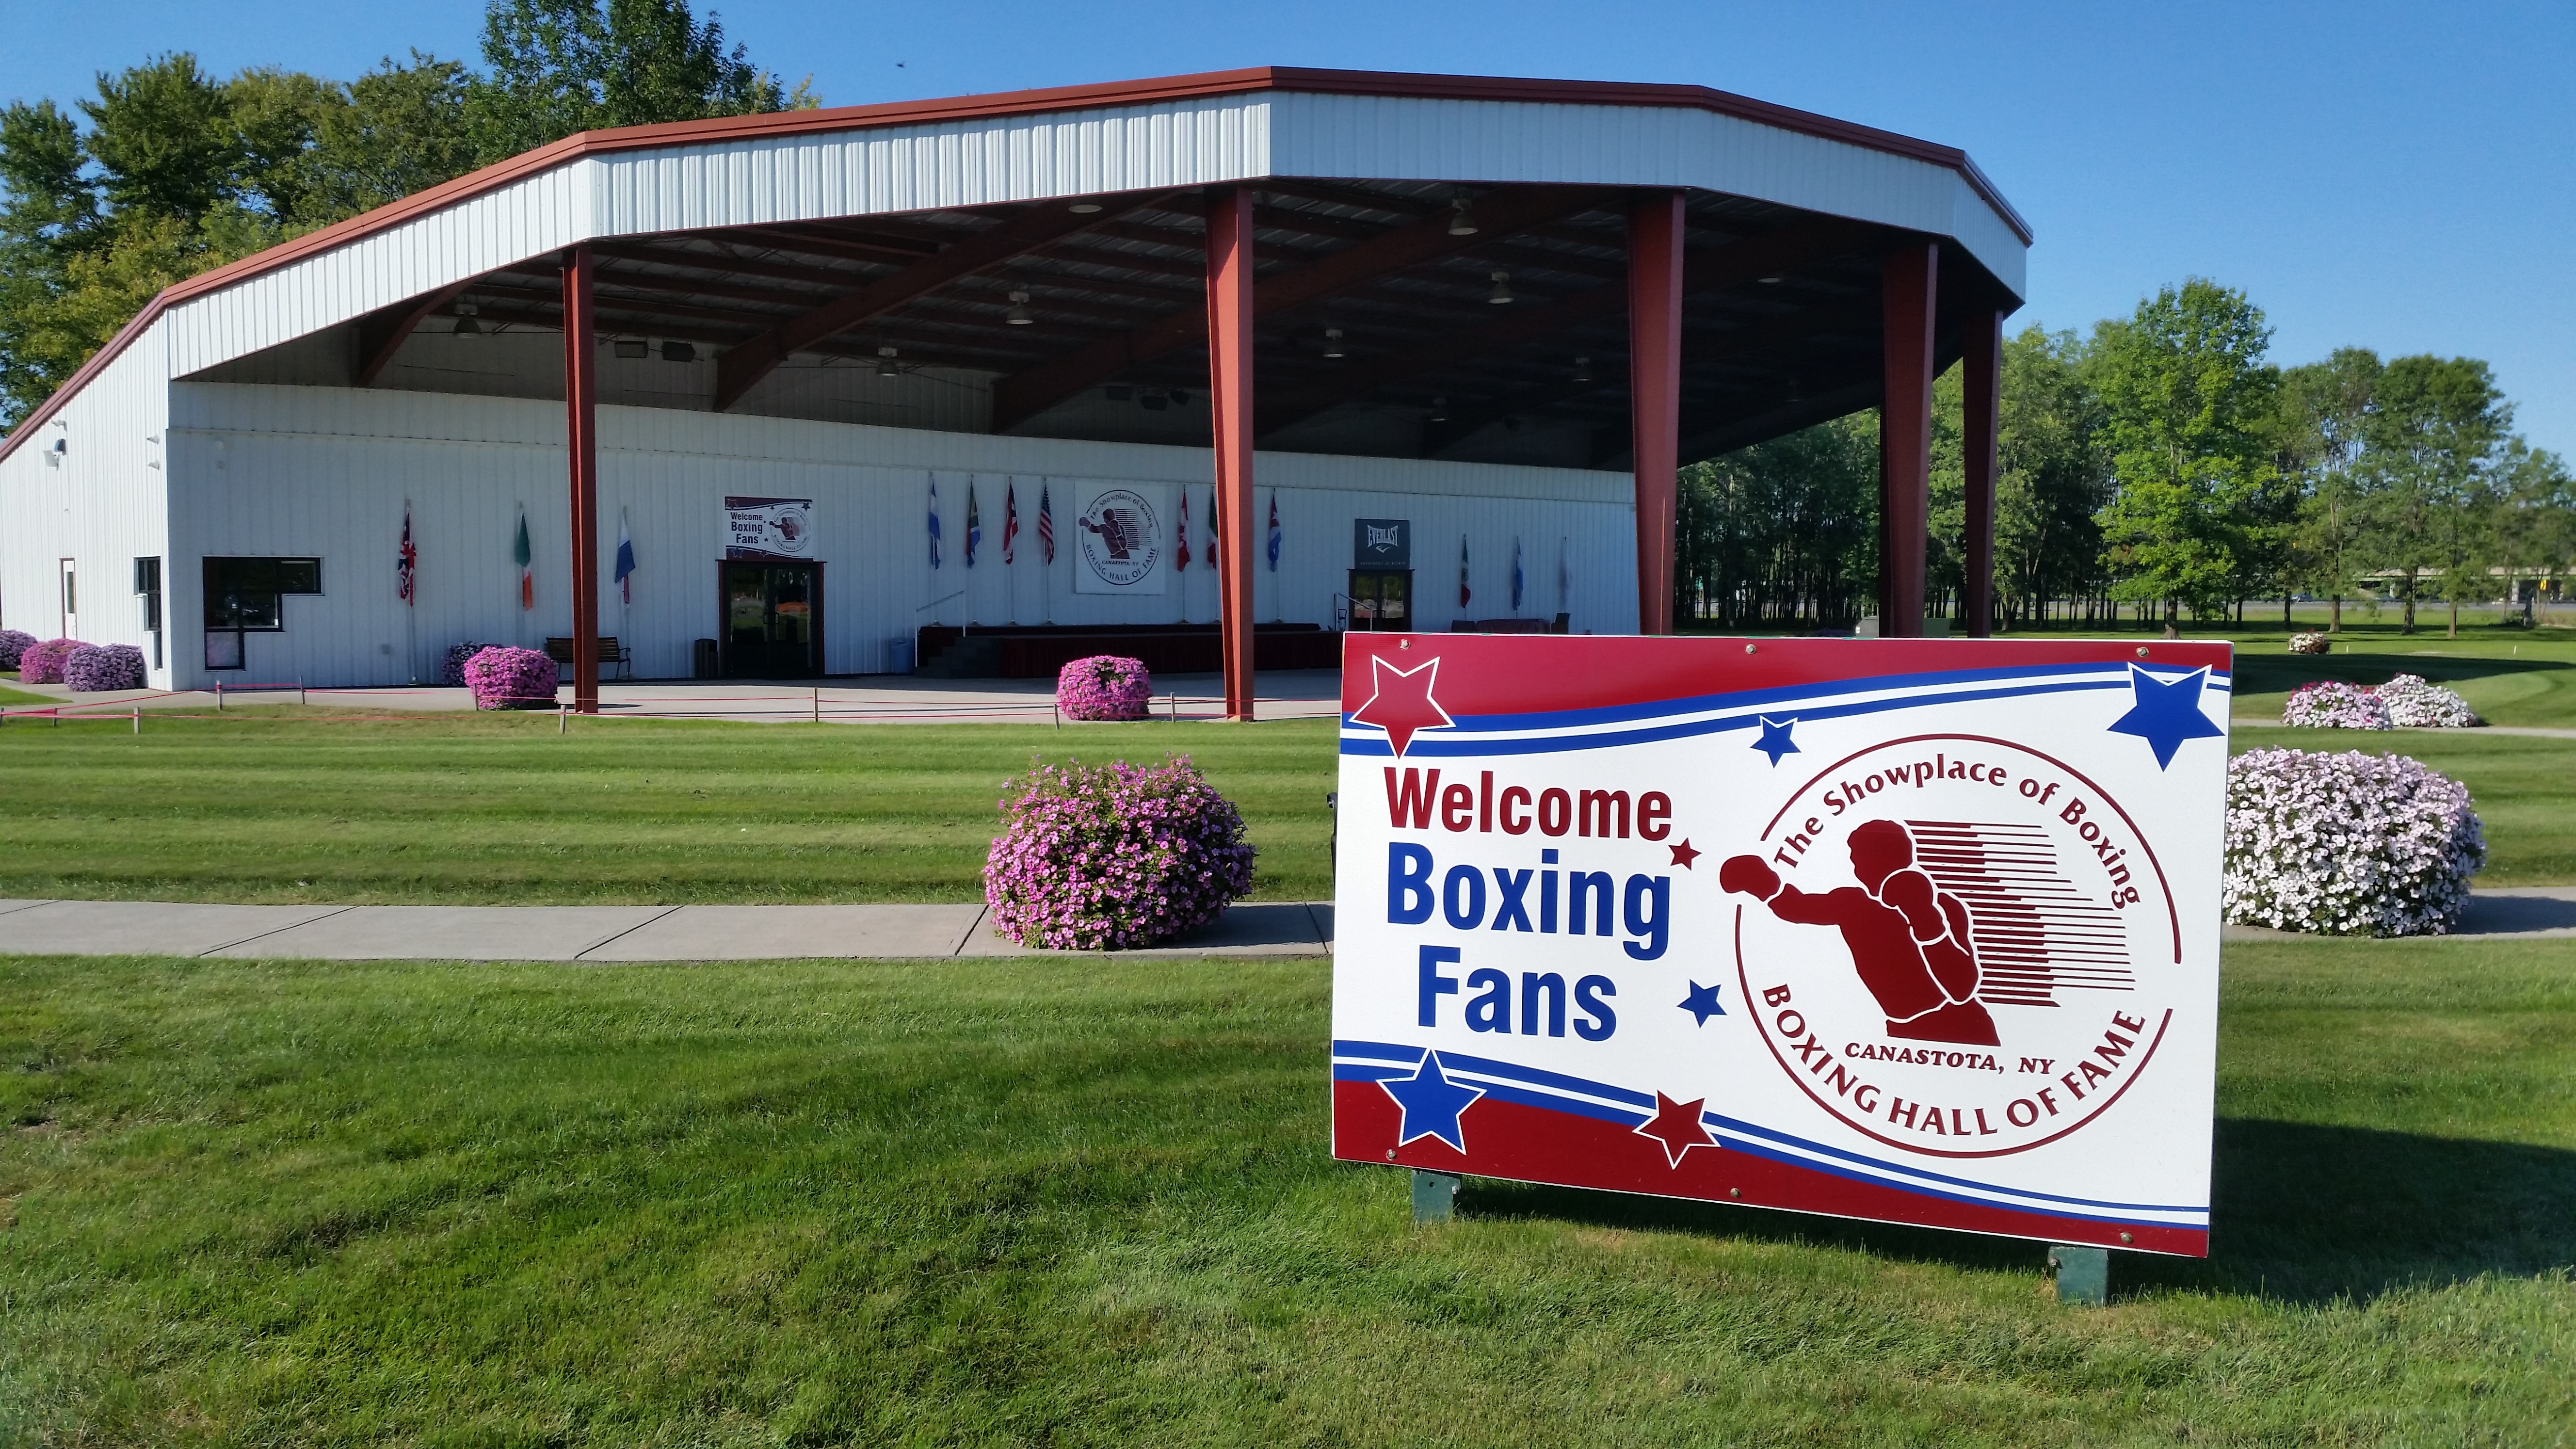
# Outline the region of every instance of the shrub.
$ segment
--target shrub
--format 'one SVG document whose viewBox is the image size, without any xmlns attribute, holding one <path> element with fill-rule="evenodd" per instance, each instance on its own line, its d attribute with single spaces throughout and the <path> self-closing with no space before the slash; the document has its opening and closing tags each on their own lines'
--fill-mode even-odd
<svg viewBox="0 0 2576 1449">
<path fill-rule="evenodd" d="M 2321 655 L 2329 652 L 2329 637 L 2320 631 L 2304 631 L 2291 636 L 2287 643 L 2287 652 L 2296 655 Z"/>
<path fill-rule="evenodd" d="M 1073 660 L 1061 668 L 1055 698 L 1065 717 L 1081 720 L 1133 720 L 1145 718 L 1152 691 L 1151 675 L 1140 660 L 1122 656 L 1102 655 Z"/>
<path fill-rule="evenodd" d="M 2283 724 L 2308 727 L 2383 730 L 2393 728 L 2387 704 L 2372 689 L 2339 681 L 2320 681 L 2301 686 L 2291 694 L 2284 708 Z"/>
<path fill-rule="evenodd" d="M 450 646 L 445 652 L 442 669 L 442 682 L 451 687 L 463 687 L 466 683 L 464 669 L 467 662 L 483 650 L 494 646 L 478 642 L 469 641 Z"/>
<path fill-rule="evenodd" d="M 2461 696 L 2448 688 L 2432 685 L 2420 676 L 2399 674 L 2373 691 L 2385 705 L 2393 725 L 2402 728 L 2469 728 L 2480 722 Z"/>
<path fill-rule="evenodd" d="M 62 683 L 65 664 L 73 651 L 85 647 L 81 642 L 65 638 L 58 638 L 26 647 L 20 655 L 19 666 L 21 681 L 25 683 Z"/>
<path fill-rule="evenodd" d="M 21 631 L 10 629 L 0 629 L 0 672 L 19 668 L 20 657 L 26 649 L 37 643 L 33 636 Z"/>
<path fill-rule="evenodd" d="M 1122 949 L 1150 944 L 1206 924 L 1250 888 L 1254 855 L 1238 812 L 1185 756 L 1154 766 L 1034 767 L 1001 803 L 1005 829 L 991 847 L 983 878 L 996 932 L 1023 945 L 1079 950 Z"/>
<path fill-rule="evenodd" d="M 2456 923 L 2467 901 L 2467 880 L 2485 861 L 2482 827 L 2464 786 L 2404 756 L 2257 749 L 2235 758 L 2229 766 L 2222 894 L 2224 917 L 2228 922 L 2334 935 L 2395 936 L 2446 932 Z"/>
<path fill-rule="evenodd" d="M 145 688 L 147 681 L 144 658 L 138 646 L 120 644 L 100 646 L 83 644 L 72 650 L 62 668 L 62 682 L 73 692 L 99 692 Z"/>
<path fill-rule="evenodd" d="M 555 704 L 560 674 L 556 662 L 540 651 L 506 646 L 487 646 L 469 658 L 461 670 L 465 684 L 473 690 L 477 710 L 550 707 Z"/>
</svg>

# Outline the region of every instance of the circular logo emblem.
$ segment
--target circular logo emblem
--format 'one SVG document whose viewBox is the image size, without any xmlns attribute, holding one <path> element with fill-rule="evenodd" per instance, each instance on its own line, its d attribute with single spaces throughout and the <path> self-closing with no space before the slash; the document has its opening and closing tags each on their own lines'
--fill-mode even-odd
<svg viewBox="0 0 2576 1449">
<path fill-rule="evenodd" d="M 1768 1048 L 1793 1081 L 1823 1109 L 1879 1142 L 1928 1156 L 1981 1157 L 2020 1152 L 2077 1131 L 2106 1111 L 2151 1064 L 2174 1010 L 2168 990 L 2180 958 L 2177 913 L 2154 855 L 2117 801 L 2061 761 L 2017 745 L 1978 736 L 1928 735 L 1873 746 L 1828 767 L 1796 789 L 1759 837 L 1723 864 L 1719 880 L 1736 905 L 1734 930 L 1740 986 Z"/>
<path fill-rule="evenodd" d="M 1100 491 L 1076 518 L 1080 557 L 1086 567 L 1105 583 L 1120 587 L 1136 584 L 1151 575 L 1160 554 L 1161 531 L 1153 504 L 1140 493 L 1123 487 Z"/>
</svg>

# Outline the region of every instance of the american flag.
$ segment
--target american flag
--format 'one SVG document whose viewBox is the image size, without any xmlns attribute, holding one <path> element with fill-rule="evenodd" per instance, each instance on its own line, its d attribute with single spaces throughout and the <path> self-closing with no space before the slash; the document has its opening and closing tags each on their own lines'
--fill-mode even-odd
<svg viewBox="0 0 2576 1449">
<path fill-rule="evenodd" d="M 405 504 L 398 563 L 398 598 L 408 605 L 416 605 L 415 575 L 417 560 L 417 552 L 413 537 L 410 505 L 407 499 Z"/>
<path fill-rule="evenodd" d="M 1185 488 L 1181 496 L 1176 538 L 1175 572 L 1185 572 L 1190 565 L 1192 556 L 1188 540 L 1189 532 L 1189 503 Z"/>
<path fill-rule="evenodd" d="M 1052 520 L 1050 487 L 1043 482 L 1036 529 L 1044 563 L 1051 564 L 1055 556 L 1055 534 Z"/>
<path fill-rule="evenodd" d="M 1458 597 L 1458 605 L 1462 610 L 1469 605 L 1472 595 L 1469 580 L 1469 559 L 1467 538 L 1462 533 Z"/>
<path fill-rule="evenodd" d="M 1015 482 L 1006 481 L 1006 518 L 1001 543 L 1003 563 L 1008 566 L 1015 562 L 1015 542 L 1019 527 L 1016 507 Z"/>
<path fill-rule="evenodd" d="M 971 477 L 968 486 L 966 522 L 965 565 L 970 569 L 975 566 L 982 533 L 976 494 Z"/>
<path fill-rule="evenodd" d="M 928 528 L 929 562 L 935 571 L 942 566 L 941 547 L 942 535 L 935 475 L 929 483 Z"/>
<path fill-rule="evenodd" d="M 1212 487 L 1208 516 L 1210 531 L 1208 554 L 1211 568 L 1216 570 L 1221 579 L 1223 569 L 1223 532 L 1219 509 L 1219 496 Z"/>
<path fill-rule="evenodd" d="M 1279 516 L 1276 489 L 1270 503 L 1267 540 L 1267 552 L 1270 571 L 1277 572 L 1282 546 L 1282 531 Z"/>
</svg>

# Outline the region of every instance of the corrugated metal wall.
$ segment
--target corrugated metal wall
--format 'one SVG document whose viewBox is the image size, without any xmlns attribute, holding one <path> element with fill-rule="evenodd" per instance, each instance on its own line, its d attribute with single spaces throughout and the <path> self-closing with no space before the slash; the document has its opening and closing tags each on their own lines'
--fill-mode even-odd
<svg viewBox="0 0 2576 1449">
<path fill-rule="evenodd" d="M 62 632 L 61 559 L 74 559 L 78 607 L 75 636 L 87 642 L 135 644 L 151 659 L 154 645 L 144 628 L 145 602 L 132 591 L 134 559 L 166 555 L 168 373 L 157 328 L 129 348 L 29 441 L 0 463 L 0 625 L 50 639 Z M 176 620 L 165 621 L 165 641 L 195 636 L 195 604 L 191 599 L 184 637 Z M 49 467 L 43 458 L 59 439 L 65 446 L 60 467 Z M 153 676 L 166 683 L 166 667 Z"/>
<path fill-rule="evenodd" d="M 692 640 L 716 634 L 722 497 L 729 494 L 815 498 L 818 555 L 825 563 L 827 665 L 835 674 L 884 670 L 888 644 L 923 622 L 1208 622 L 1216 617 L 1215 575 L 1204 564 L 1210 459 L 1205 449 L 1016 438 L 661 410 L 601 409 L 602 580 L 608 579 L 621 515 L 640 555 L 631 610 L 606 590 L 602 625 L 635 648 L 639 676 L 685 676 Z M 532 645 L 570 631 L 561 407 L 507 399 L 316 388 L 179 383 L 172 460 L 185 484 L 174 530 L 191 554 L 177 570 L 195 581 L 199 555 L 233 553 L 324 558 L 324 597 L 288 599 L 285 632 L 250 636 L 248 676 L 346 684 L 395 684 L 432 673 L 440 650 L 463 639 Z M 1277 496 L 1284 537 L 1281 567 L 1256 579 L 1256 616 L 1328 623 L 1349 562 L 1352 517 L 1410 517 L 1416 526 L 1417 599 L 1427 628 L 1455 618 L 1459 541 L 1468 543 L 1476 617 L 1509 615 L 1513 543 L 1523 548 L 1525 615 L 1556 613 L 1559 557 L 1571 581 L 1567 604 L 1578 630 L 1631 633 L 1636 625 L 1631 484 L 1627 474 L 1266 452 L 1257 461 L 1259 524 Z M 1071 593 L 1071 482 L 1085 477 L 1187 484 L 1200 562 L 1162 599 L 1117 599 Z M 404 499 L 410 498 L 421 561 L 419 610 L 410 620 L 394 595 L 394 565 Z M 523 505 L 537 558 L 538 609 L 522 615 L 509 542 Z M 1053 486 L 1060 548 L 1052 570 L 1039 563 L 1034 526 L 1040 486 Z M 1018 488 L 1023 528 L 1016 566 L 1000 563 L 1006 487 Z M 928 566 L 926 496 L 937 478 L 946 540 L 944 568 Z M 966 498 L 970 482 L 984 517 L 985 547 L 974 569 L 963 566 Z"/>
</svg>

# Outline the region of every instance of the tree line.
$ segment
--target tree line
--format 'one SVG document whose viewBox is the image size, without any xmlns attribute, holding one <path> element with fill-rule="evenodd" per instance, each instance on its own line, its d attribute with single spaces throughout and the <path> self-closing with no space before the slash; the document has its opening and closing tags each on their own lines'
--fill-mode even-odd
<svg viewBox="0 0 2576 1449">
<path fill-rule="evenodd" d="M 2341 628 L 2344 600 L 2386 592 L 2413 633 L 2420 604 L 2445 603 L 2455 633 L 2461 604 L 2512 598 L 2527 610 L 2542 574 L 2557 575 L 2576 554 L 2576 486 L 2564 461 L 2512 432 L 2513 410 L 2483 360 L 2339 349 L 2323 361 L 2283 368 L 2266 359 L 2272 329 L 2244 293 L 2198 277 L 2142 300 L 2130 318 L 2099 321 L 2088 336 L 2031 327 L 2004 341 L 1996 486 L 1994 620 L 2000 629 L 2158 620 L 2242 618 L 2250 600 L 2279 601 L 2287 625 L 2294 595 L 2327 599 L 2329 628 Z M 1877 418 L 1868 411 L 1687 468 L 1680 492 L 1680 612 L 1723 626 L 1843 627 L 1874 610 L 1878 569 Z M 1957 368 L 1937 381 L 1929 572 L 1937 613 L 1964 615 L 1964 491 Z"/>
<path fill-rule="evenodd" d="M 219 80 L 183 52 L 96 77 L 94 94 L 71 103 L 16 101 L 0 112 L 0 429 L 15 425 L 166 285 L 582 130 L 814 106 L 807 85 L 790 88 L 727 43 L 718 17 L 697 20 L 686 0 L 489 0 L 481 41 L 482 68 L 417 52 L 346 82 L 259 66 Z"/>
</svg>

